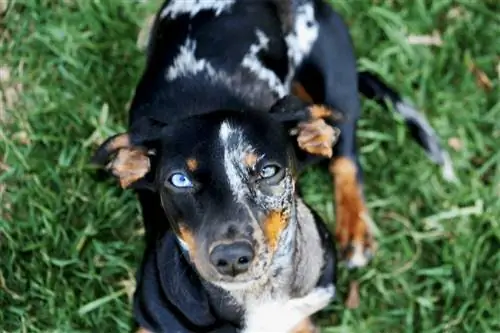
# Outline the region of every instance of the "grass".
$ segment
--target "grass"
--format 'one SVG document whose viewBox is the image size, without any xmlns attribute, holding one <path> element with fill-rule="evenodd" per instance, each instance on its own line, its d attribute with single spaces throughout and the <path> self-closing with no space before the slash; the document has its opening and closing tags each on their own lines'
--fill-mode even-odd
<svg viewBox="0 0 500 333">
<path fill-rule="evenodd" d="M 499 6 L 496 1 L 415 0 L 333 1 L 350 25 L 361 68 L 377 71 L 423 109 L 451 152 L 461 184 L 455 185 L 444 182 L 437 167 L 431 164 L 406 132 L 403 124 L 373 103 L 365 100 L 359 136 L 365 173 L 367 202 L 378 228 L 379 251 L 370 266 L 353 272 L 341 267 L 338 298 L 323 314 L 323 332 L 500 332 L 500 154 L 498 148 L 500 141 L 500 39 Z M 142 252 L 141 229 L 137 203 L 131 193 L 94 180 L 87 163 L 95 146 L 109 135 L 125 128 L 126 108 L 144 65 L 144 57 L 135 44 L 140 25 L 156 5 L 137 1 L 59 0 L 9 0 L 9 8 L 0 19 L 0 120 L 0 332 L 126 332 L 130 327 L 130 301 L 134 271 Z M 332 224 L 334 219 L 329 178 L 324 170 L 314 169 L 302 178 L 308 201 Z M 443 38 L 440 46 L 409 44 L 407 35 L 430 35 L 435 31 Z M 356 310 L 345 307 L 350 280 L 359 282 L 360 305 Z"/>
</svg>

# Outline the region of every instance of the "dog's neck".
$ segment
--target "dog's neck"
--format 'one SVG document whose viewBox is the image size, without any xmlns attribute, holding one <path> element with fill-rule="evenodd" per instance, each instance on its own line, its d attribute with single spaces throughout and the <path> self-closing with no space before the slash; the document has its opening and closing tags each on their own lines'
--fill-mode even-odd
<svg viewBox="0 0 500 333">
<path fill-rule="evenodd" d="M 151 95 L 152 93 L 146 92 L 135 99 L 131 109 L 138 109 L 133 113 L 142 116 L 150 116 L 157 120 L 169 123 L 175 120 L 188 118 L 192 116 L 206 114 L 220 109 L 229 110 L 251 110 L 268 111 L 271 107 L 282 95 L 273 95 L 262 81 L 254 80 L 246 80 L 240 72 L 228 73 L 222 71 L 215 78 L 208 77 L 202 73 L 174 81 L 162 88 L 162 94 Z M 197 96 L 191 99 L 180 98 L 176 96 Z M 131 122 L 138 120 L 132 115 Z M 163 110 L 160 114 L 157 110 Z"/>
<path fill-rule="evenodd" d="M 317 283 L 323 267 L 325 255 L 321 240 L 314 216 L 310 210 L 300 198 L 297 198 L 296 208 L 297 216 L 297 220 L 296 243 L 294 249 L 294 256 L 293 261 L 295 269 L 292 273 L 293 279 L 291 294 L 294 297 L 298 297 L 303 296 L 311 291 Z"/>
</svg>

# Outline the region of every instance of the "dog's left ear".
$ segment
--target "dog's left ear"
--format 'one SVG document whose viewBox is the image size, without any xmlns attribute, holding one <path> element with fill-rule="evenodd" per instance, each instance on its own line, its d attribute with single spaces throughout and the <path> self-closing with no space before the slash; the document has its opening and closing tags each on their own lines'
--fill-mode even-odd
<svg viewBox="0 0 500 333">
<path fill-rule="evenodd" d="M 333 152 L 333 148 L 340 134 L 340 130 L 333 126 L 333 122 L 340 119 L 339 114 L 333 110 L 323 105 L 306 103 L 294 95 L 288 95 L 276 102 L 270 110 L 271 116 L 276 120 L 282 123 L 289 135 L 296 136 L 296 143 L 299 149 L 297 151 L 299 159 L 309 159 L 303 153 L 310 155 L 309 157 L 324 157 L 328 158 L 332 157 Z"/>
<path fill-rule="evenodd" d="M 92 158 L 91 163 L 99 167 L 103 167 L 112 174 L 117 177 L 122 188 L 132 187 L 153 189 L 152 182 L 146 181 L 145 177 L 152 169 L 152 159 L 156 155 L 157 145 L 160 135 L 167 125 L 158 123 L 150 119 L 141 119 L 131 127 L 130 131 L 112 136 L 103 142 L 96 151 Z"/>
<path fill-rule="evenodd" d="M 297 125 L 297 122 L 321 119 L 330 120 L 329 122 L 339 120 L 342 118 L 340 114 L 332 109 L 320 104 L 313 104 L 304 102 L 298 97 L 294 95 L 287 95 L 280 99 L 271 107 L 270 112 L 273 118 L 286 125 Z"/>
</svg>

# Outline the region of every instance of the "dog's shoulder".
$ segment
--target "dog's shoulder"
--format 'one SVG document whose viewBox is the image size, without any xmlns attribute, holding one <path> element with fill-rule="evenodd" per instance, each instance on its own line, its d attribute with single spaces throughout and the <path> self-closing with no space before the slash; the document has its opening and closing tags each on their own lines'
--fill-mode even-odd
<svg viewBox="0 0 500 333">
<path fill-rule="evenodd" d="M 163 70 L 166 81 L 174 81 L 179 78 L 189 77 L 200 72 L 210 77 L 221 76 L 221 72 L 229 75 L 239 69 L 246 59 L 259 53 L 266 53 L 266 57 L 279 58 L 286 54 L 286 46 L 280 39 L 281 35 L 281 24 L 275 10 L 270 7 L 271 1 L 202 0 L 172 0 L 166 2 L 158 13 L 157 18 L 150 42 L 150 67 L 154 67 L 156 71 Z M 280 62 L 287 59 L 273 59 L 278 67 Z"/>
</svg>

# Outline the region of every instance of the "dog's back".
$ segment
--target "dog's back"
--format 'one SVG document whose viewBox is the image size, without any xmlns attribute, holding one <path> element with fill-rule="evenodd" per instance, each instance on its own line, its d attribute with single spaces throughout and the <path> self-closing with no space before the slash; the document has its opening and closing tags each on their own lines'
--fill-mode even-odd
<svg viewBox="0 0 500 333">
<path fill-rule="evenodd" d="M 301 53 L 306 53 L 314 38 L 314 27 L 308 27 L 307 17 L 312 15 L 312 3 L 306 2 L 301 8 L 291 2 L 275 0 L 247 1 L 223 0 L 172 0 L 166 2 L 158 14 L 149 38 L 147 67 L 136 91 L 131 114 L 131 122 L 142 116 L 152 116 L 156 118 L 186 117 L 222 108 L 231 109 L 254 108 L 260 110 L 268 110 L 276 100 L 289 92 L 291 82 L 297 62 L 301 60 Z M 295 12 L 302 18 L 301 36 L 297 36 L 290 22 L 289 12 Z M 182 96 L 197 96 L 197 99 L 187 99 Z"/>
</svg>

